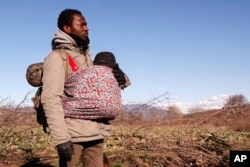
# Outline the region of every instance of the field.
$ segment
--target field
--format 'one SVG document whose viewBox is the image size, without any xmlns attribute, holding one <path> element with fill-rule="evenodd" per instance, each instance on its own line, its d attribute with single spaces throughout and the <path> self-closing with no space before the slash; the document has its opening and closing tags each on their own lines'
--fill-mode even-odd
<svg viewBox="0 0 250 167">
<path fill-rule="evenodd" d="M 224 166 L 229 166 L 229 150 L 250 150 L 250 105 L 242 106 L 196 113 L 169 118 L 167 117 L 144 121 L 141 116 L 129 115 L 123 112 L 112 122 L 113 126 L 113 135 L 105 140 L 105 153 L 111 161 L 112 167 L 164 167 L 168 166 L 173 167 L 184 167 L 195 166 L 199 167 Z M 0 108 L 1 115 L 0 116 L 1 127 L 0 132 L 0 167 L 56 167 L 58 161 L 56 152 L 51 143 L 50 136 L 44 133 L 39 125 L 35 121 L 35 113 L 14 109 L 7 109 Z"/>
</svg>

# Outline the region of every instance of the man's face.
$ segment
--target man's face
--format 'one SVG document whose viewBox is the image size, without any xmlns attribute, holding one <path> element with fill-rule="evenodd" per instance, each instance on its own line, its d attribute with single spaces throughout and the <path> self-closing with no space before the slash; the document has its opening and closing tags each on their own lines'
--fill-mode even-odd
<svg viewBox="0 0 250 167">
<path fill-rule="evenodd" d="M 81 15 L 76 14 L 76 15 L 73 16 L 72 26 L 71 24 L 71 26 L 67 26 L 67 32 L 71 34 L 73 34 L 79 37 L 84 40 L 84 38 L 85 40 L 87 36 L 88 38 L 88 32 L 89 30 L 87 26 L 87 23 L 84 17 Z"/>
</svg>

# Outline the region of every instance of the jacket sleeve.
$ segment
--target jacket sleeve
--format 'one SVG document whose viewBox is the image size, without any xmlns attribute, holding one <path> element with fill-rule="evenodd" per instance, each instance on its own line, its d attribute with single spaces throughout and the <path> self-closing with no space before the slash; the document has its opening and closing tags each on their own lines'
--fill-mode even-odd
<svg viewBox="0 0 250 167">
<path fill-rule="evenodd" d="M 129 78 L 125 73 L 124 75 L 125 79 L 125 83 L 124 86 L 127 87 L 131 85 L 131 83 Z"/>
<path fill-rule="evenodd" d="M 61 98 L 63 94 L 65 78 L 65 71 L 61 57 L 55 52 L 51 52 L 45 59 L 43 67 L 43 77 L 42 79 L 43 83 L 43 87 L 41 99 L 49 127 L 52 138 L 53 143 L 56 145 L 69 141 L 71 138 L 66 125 L 65 123 L 63 110 L 61 100 Z"/>
</svg>

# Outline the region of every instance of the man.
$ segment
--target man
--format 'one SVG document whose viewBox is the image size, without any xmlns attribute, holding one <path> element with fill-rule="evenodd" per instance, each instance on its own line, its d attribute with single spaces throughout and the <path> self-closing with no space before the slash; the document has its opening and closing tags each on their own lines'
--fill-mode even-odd
<svg viewBox="0 0 250 167">
<path fill-rule="evenodd" d="M 42 80 L 43 84 L 43 89 L 41 99 L 44 109 L 53 143 L 56 147 L 59 157 L 59 167 L 72 167 L 77 165 L 81 156 L 84 162 L 84 166 L 91 167 L 99 167 L 103 166 L 103 148 L 104 138 L 110 135 L 111 126 L 108 122 L 70 118 L 64 118 L 64 113 L 61 101 L 61 98 L 64 92 L 65 76 L 65 70 L 61 59 L 57 52 L 52 51 L 46 56 L 43 66 L 43 76 Z M 89 50 L 89 44 L 88 31 L 89 31 L 86 20 L 79 10 L 72 9 L 65 9 L 60 14 L 58 18 L 58 28 L 52 41 L 52 50 L 61 49 L 65 49 L 74 60 L 76 67 L 70 68 L 66 72 L 70 74 L 77 69 L 74 68 L 80 67 L 79 68 L 93 65 L 93 64 Z M 120 85 L 124 85 L 125 81 L 124 73 L 117 67 L 113 72 Z"/>
</svg>

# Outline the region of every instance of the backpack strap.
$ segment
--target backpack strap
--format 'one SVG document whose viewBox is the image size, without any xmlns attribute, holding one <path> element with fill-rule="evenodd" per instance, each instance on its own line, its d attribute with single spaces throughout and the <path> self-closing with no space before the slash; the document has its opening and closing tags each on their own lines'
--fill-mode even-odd
<svg viewBox="0 0 250 167">
<path fill-rule="evenodd" d="M 69 55 L 68 52 L 64 49 L 57 49 L 53 51 L 56 51 L 58 53 L 62 60 L 63 65 L 65 70 L 65 77 L 66 79 L 68 75 L 69 61 L 69 57 L 68 59 Z"/>
</svg>

